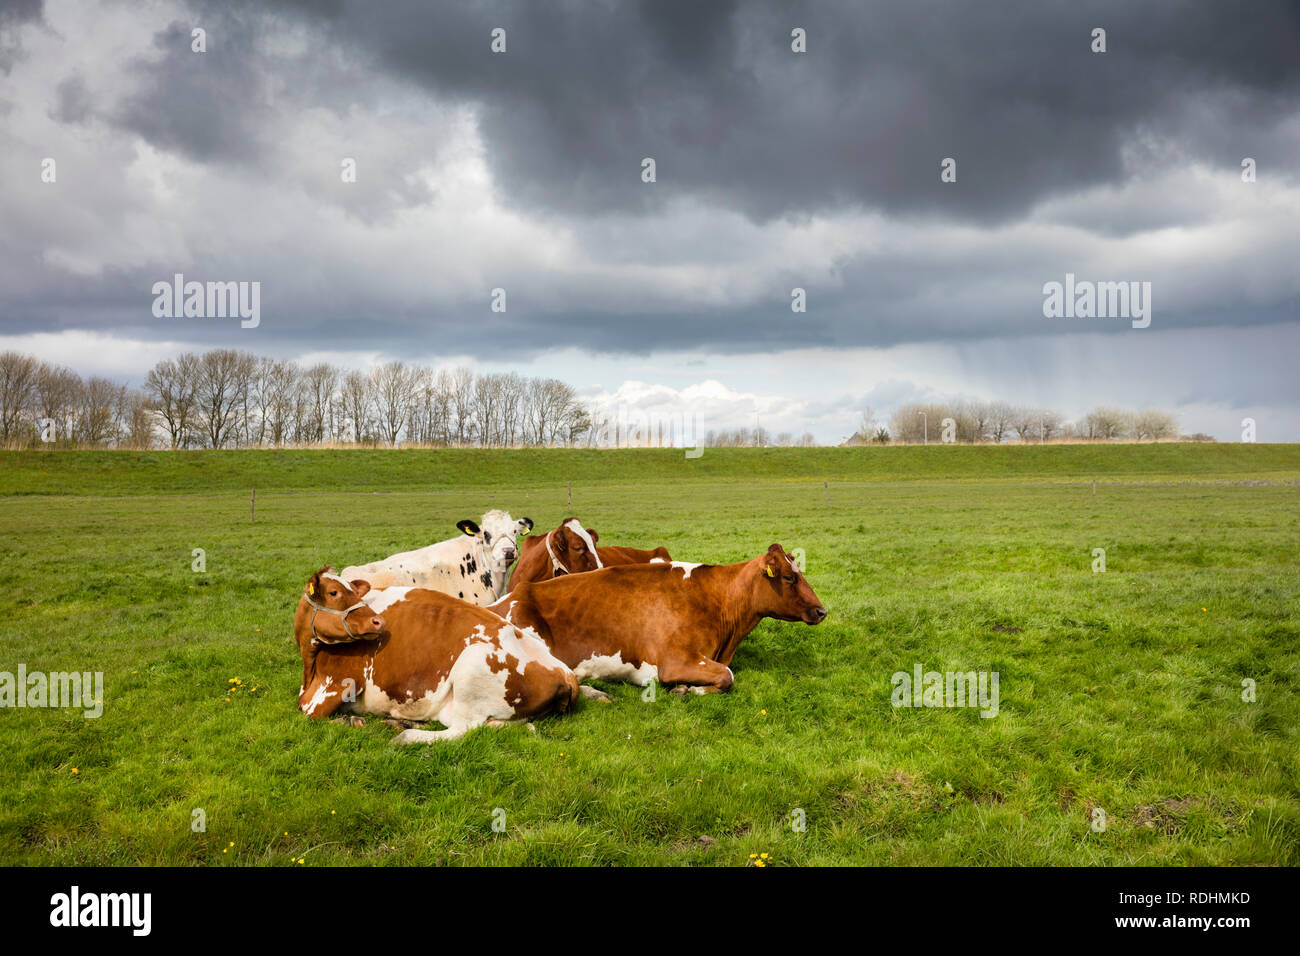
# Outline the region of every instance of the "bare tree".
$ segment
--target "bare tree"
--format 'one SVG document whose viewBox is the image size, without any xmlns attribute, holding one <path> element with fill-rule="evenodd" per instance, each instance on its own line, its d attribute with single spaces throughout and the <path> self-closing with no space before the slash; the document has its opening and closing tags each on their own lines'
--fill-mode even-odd
<svg viewBox="0 0 1300 956">
<path fill-rule="evenodd" d="M 73 427 L 76 404 L 82 388 L 81 378 L 73 371 L 64 367 L 41 363 L 37 376 L 33 404 L 38 419 L 48 420 L 51 424 L 51 438 L 57 442 L 61 436 L 69 441 L 73 438 Z"/>
<path fill-rule="evenodd" d="M 299 407 L 305 418 L 298 423 L 302 440 L 309 442 L 323 442 L 328 432 L 332 434 L 330 413 L 341 376 L 340 370 L 326 363 L 319 363 L 308 368 L 302 373 L 300 391 L 302 400 Z"/>
<path fill-rule="evenodd" d="M 121 416 L 124 405 L 125 387 L 101 377 L 93 377 L 82 383 L 76 402 L 74 439 L 78 444 L 98 447 L 117 441 L 120 432 Z"/>
<path fill-rule="evenodd" d="M 1134 436 L 1138 441 L 1149 440 L 1156 441 L 1176 436 L 1178 432 L 1178 425 L 1177 420 L 1173 415 L 1153 409 L 1147 409 L 1135 414 L 1132 418 Z"/>
<path fill-rule="evenodd" d="M 175 360 L 165 359 L 156 364 L 147 375 L 145 382 L 145 392 L 153 409 L 161 418 L 167 430 L 171 448 L 175 449 L 187 445 L 192 426 L 200 361 L 193 353 L 184 353 Z"/>
<path fill-rule="evenodd" d="M 1001 401 L 994 401 L 987 406 L 988 423 L 987 428 L 988 434 L 995 443 L 1001 444 L 1012 427 L 1012 421 L 1015 416 L 1015 410 L 1009 403 Z"/>
<path fill-rule="evenodd" d="M 1129 417 L 1127 413 L 1119 409 L 1107 407 L 1098 407 L 1089 412 L 1083 421 L 1087 437 L 1091 440 L 1112 440 L 1123 437 L 1129 432 Z"/>
<path fill-rule="evenodd" d="M 0 443 L 7 446 L 18 440 L 24 415 L 28 412 L 36 387 L 39 364 L 35 358 L 14 351 L 0 352 Z"/>
<path fill-rule="evenodd" d="M 208 444 L 215 449 L 226 447 L 238 433 L 240 424 L 238 413 L 243 406 L 252 371 L 253 356 L 230 349 L 215 349 L 202 354 L 198 365 L 195 392 L 196 410 Z"/>
<path fill-rule="evenodd" d="M 392 361 L 376 369 L 370 379 L 370 393 L 379 437 L 391 446 L 395 446 L 409 420 L 415 405 L 418 371 L 399 361 Z"/>
</svg>

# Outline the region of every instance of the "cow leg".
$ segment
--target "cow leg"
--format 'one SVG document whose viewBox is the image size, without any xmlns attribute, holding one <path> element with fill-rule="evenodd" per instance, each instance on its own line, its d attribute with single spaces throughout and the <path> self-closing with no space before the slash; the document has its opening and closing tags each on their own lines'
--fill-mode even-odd
<svg viewBox="0 0 1300 956">
<path fill-rule="evenodd" d="M 313 719 L 323 719 L 335 713 L 343 703 L 341 686 L 337 687 L 327 680 L 316 677 L 300 692 L 299 705 L 301 711 Z"/>
<path fill-rule="evenodd" d="M 407 729 L 392 739 L 391 744 L 395 746 L 401 746 L 415 744 L 430 744 L 459 738 L 470 728 L 465 727 L 449 728 L 439 731 L 432 731 L 413 729 Z"/>
<path fill-rule="evenodd" d="M 699 694 L 730 691 L 734 679 L 730 668 L 715 661 L 707 659 L 689 658 L 679 661 L 659 664 L 658 678 L 661 683 L 667 685 L 678 685 L 671 688 L 671 692 L 681 694 L 692 692 Z"/>
<path fill-rule="evenodd" d="M 593 687 L 584 684 L 579 686 L 579 693 L 585 698 L 606 702 L 612 701 L 612 697 L 607 693 Z"/>
<path fill-rule="evenodd" d="M 365 721 L 362 717 L 354 715 L 348 716 L 341 716 L 333 719 L 331 723 L 343 724 L 355 728 L 365 727 Z"/>
</svg>

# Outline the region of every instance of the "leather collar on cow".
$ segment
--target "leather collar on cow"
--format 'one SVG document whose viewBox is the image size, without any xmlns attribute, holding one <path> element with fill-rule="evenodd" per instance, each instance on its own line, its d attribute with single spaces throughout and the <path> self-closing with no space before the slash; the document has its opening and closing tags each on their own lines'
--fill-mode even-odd
<svg viewBox="0 0 1300 956">
<path fill-rule="evenodd" d="M 319 637 L 316 631 L 315 624 L 316 615 L 319 610 L 342 615 L 342 620 L 347 637 L 355 641 L 359 637 L 351 632 L 347 619 L 348 615 L 353 611 L 360 608 L 368 607 L 364 601 L 359 601 L 347 608 L 342 610 L 330 608 L 315 601 L 304 593 L 303 597 L 313 609 L 310 622 L 313 643 L 336 643 L 340 641 L 329 641 Z"/>
</svg>

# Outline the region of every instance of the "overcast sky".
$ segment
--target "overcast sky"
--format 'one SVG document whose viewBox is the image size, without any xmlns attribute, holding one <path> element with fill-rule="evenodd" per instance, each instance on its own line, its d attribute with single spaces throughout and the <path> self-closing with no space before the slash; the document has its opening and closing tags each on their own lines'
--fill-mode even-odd
<svg viewBox="0 0 1300 956">
<path fill-rule="evenodd" d="M 1242 417 L 1255 417 L 1260 441 L 1300 441 L 1300 266 L 1300 5 L 1295 3 L 851 2 L 369 3 L 11 2 L 0 0 L 0 345 L 136 383 L 158 358 L 217 345 L 363 367 L 392 358 L 563 377 L 608 410 L 620 402 L 652 414 L 694 413 L 701 428 L 761 424 L 837 442 L 852 432 L 860 409 L 938 398 L 994 398 L 1048 405 L 1074 418 L 1099 403 L 1175 410 L 1184 430 L 1238 441 Z M 261 282 L 261 324 L 245 330 L 236 319 L 154 317 L 152 285 L 178 273 L 187 279 Z M 1043 284 L 1078 280 L 1151 282 L 1151 325 L 1135 329 L 1127 319 L 1045 318 Z M 793 288 L 806 289 L 807 312 L 791 311 Z M 506 312 L 491 311 L 492 289 L 506 289 Z M 956 160 L 956 182 L 940 181 L 943 159 Z M 791 51 L 793 29 L 806 30 L 806 53 Z M 494 28 L 505 29 L 506 52 L 490 50 Z M 655 159 L 656 182 L 642 182 L 643 158 Z M 206 53 L 192 51 L 194 28 L 206 31 Z M 341 162 L 356 160 L 356 182 L 343 182 Z M 1106 53 L 1092 52 L 1096 27 L 1105 28 Z M 1242 182 L 1244 158 L 1254 159 L 1255 182 Z M 45 159 L 55 159 L 56 181 L 42 182 Z"/>
</svg>

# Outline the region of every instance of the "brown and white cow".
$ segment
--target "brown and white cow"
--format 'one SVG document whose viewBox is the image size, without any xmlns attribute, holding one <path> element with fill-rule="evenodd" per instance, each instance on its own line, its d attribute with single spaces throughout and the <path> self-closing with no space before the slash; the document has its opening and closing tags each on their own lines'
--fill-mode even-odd
<svg viewBox="0 0 1300 956">
<path fill-rule="evenodd" d="M 519 559 L 510 578 L 510 587 L 514 588 L 520 584 L 546 580 L 568 574 L 577 574 L 612 566 L 658 561 L 669 562 L 671 558 L 666 548 L 661 547 L 651 550 L 622 547 L 602 547 L 597 545 L 599 537 L 595 529 L 585 529 L 577 517 L 568 517 L 546 535 L 526 540 L 521 548 Z"/>
<path fill-rule="evenodd" d="M 567 710 L 580 693 L 574 672 L 554 657 L 536 635 L 509 624 L 491 612 L 435 591 L 413 588 L 370 589 L 365 580 L 346 583 L 327 567 L 308 580 L 298 606 L 293 627 L 304 667 L 298 707 L 310 717 L 320 719 L 337 713 L 374 714 L 402 721 L 439 721 L 446 729 L 438 731 L 407 729 L 393 740 L 396 745 L 454 739 L 483 724 L 493 725 Z"/>
<path fill-rule="evenodd" d="M 341 576 L 346 580 L 366 580 L 375 588 L 398 586 L 427 588 L 454 596 L 473 604 L 485 605 L 498 599 L 504 592 L 508 569 L 517 556 L 517 538 L 530 532 L 533 526 L 531 518 L 513 519 L 508 512 L 493 509 L 482 516 L 481 524 L 465 518 L 457 523 L 462 535 L 411 551 L 402 552 L 367 564 L 345 568 Z"/>
<path fill-rule="evenodd" d="M 777 543 L 751 561 L 728 565 L 709 565 L 678 562 L 621 566 L 521 585 L 490 607 L 516 626 L 534 630 L 556 657 L 573 669 L 579 680 L 591 678 L 626 680 L 642 686 L 653 680 L 702 693 L 730 690 L 734 680 L 729 665 L 740 643 L 764 618 L 819 624 L 828 613 L 793 560 Z"/>
</svg>

